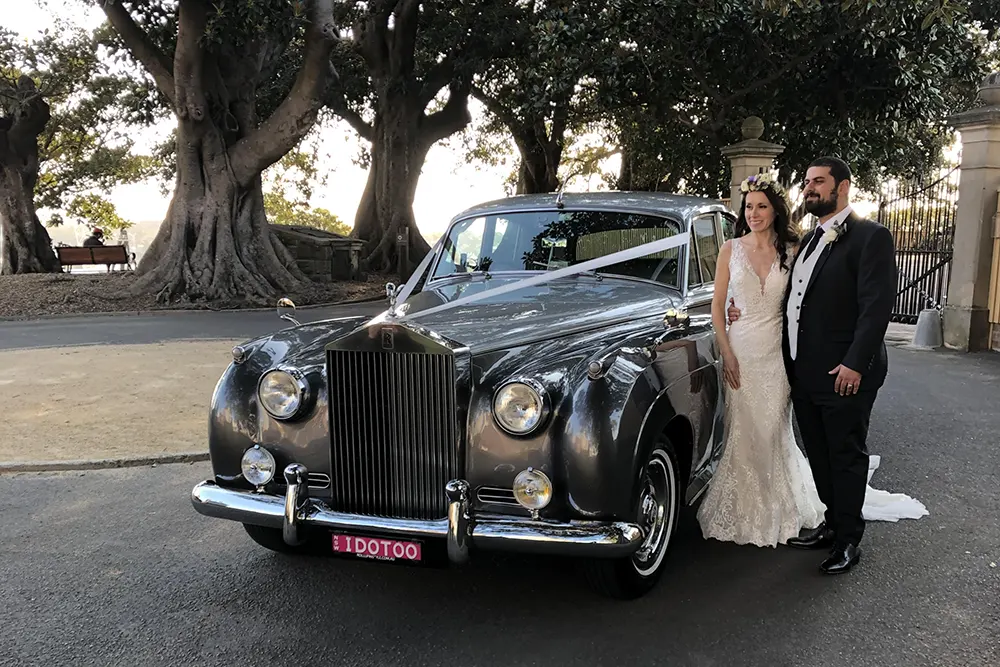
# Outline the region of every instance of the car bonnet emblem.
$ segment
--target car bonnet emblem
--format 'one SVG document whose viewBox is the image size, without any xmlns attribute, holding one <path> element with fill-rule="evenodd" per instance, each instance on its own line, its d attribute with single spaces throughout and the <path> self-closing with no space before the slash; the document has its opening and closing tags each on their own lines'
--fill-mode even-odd
<svg viewBox="0 0 1000 667">
<path fill-rule="evenodd" d="M 381 335 L 382 345 L 383 349 L 394 349 L 394 330 L 390 328 L 381 328 Z"/>
</svg>

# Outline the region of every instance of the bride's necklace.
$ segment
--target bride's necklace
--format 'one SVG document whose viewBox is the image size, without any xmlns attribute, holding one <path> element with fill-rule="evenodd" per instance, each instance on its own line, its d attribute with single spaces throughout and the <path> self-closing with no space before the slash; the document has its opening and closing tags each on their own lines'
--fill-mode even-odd
<svg viewBox="0 0 1000 667">
<path fill-rule="evenodd" d="M 749 244 L 749 250 L 754 253 L 765 252 L 772 248 L 773 248 L 773 244 L 766 244 L 762 246 L 758 247 L 750 243 L 748 244 L 744 244 L 745 249 Z"/>
</svg>

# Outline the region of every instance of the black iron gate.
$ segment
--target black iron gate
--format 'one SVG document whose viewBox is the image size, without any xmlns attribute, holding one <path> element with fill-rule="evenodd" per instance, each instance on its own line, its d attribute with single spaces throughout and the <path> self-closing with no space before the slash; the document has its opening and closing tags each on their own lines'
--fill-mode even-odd
<svg viewBox="0 0 1000 667">
<path fill-rule="evenodd" d="M 932 308 L 941 309 L 946 301 L 952 261 L 954 234 L 957 210 L 960 170 L 956 167 L 934 178 L 890 183 L 884 190 L 878 213 L 878 222 L 888 228 L 894 237 L 898 274 L 897 295 L 892 320 L 904 323 L 915 323 L 921 310 Z"/>
</svg>

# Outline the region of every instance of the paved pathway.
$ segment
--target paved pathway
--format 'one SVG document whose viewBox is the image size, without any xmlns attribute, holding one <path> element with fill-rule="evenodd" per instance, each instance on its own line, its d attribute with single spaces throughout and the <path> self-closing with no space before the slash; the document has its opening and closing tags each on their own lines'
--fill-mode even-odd
<svg viewBox="0 0 1000 667">
<path fill-rule="evenodd" d="M 130 344 L 153 343 L 171 340 L 202 339 L 250 338 L 289 326 L 287 322 L 279 319 L 275 310 L 256 312 L 224 311 L 162 312 L 153 314 L 80 317 L 0 322 L 0 349 L 103 344 Z M 384 299 L 379 301 L 315 308 L 299 309 L 297 317 L 304 322 L 354 314 L 373 315 L 383 311 L 386 305 Z"/>
<path fill-rule="evenodd" d="M 593 597 L 565 561 L 517 558 L 481 558 L 465 570 L 424 570 L 326 558 L 285 558 L 255 547 L 236 524 L 198 516 L 189 505 L 190 486 L 209 475 L 208 463 L 77 473 L 0 475 L 0 598 L 3 602 L 0 664 L 23 665 L 443 665 L 602 665 L 874 667 L 994 667 L 1000 663 L 1000 567 L 1000 483 L 997 444 L 1000 427 L 1000 356 L 924 353 L 892 348 L 890 381 L 877 403 L 872 426 L 872 451 L 884 457 L 872 483 L 878 487 L 909 492 L 926 503 L 932 515 L 919 521 L 869 524 L 862 567 L 843 577 L 819 576 L 816 553 L 742 547 L 703 540 L 689 514 L 666 576 L 651 596 L 629 604 Z"/>
</svg>

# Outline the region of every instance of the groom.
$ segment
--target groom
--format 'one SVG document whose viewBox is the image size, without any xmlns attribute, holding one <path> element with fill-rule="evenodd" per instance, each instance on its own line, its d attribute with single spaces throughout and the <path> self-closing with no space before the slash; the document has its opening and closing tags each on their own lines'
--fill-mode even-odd
<svg viewBox="0 0 1000 667">
<path fill-rule="evenodd" d="M 820 226 L 805 236 L 793 264 L 785 296 L 783 350 L 797 422 L 819 495 L 826 507 L 825 521 L 817 528 L 787 542 L 790 547 L 831 550 L 819 568 L 830 575 L 849 571 L 860 559 L 859 545 L 866 525 L 861 512 L 865 498 L 869 460 L 866 443 L 871 410 L 887 374 L 888 364 L 884 338 L 896 296 L 896 268 L 893 238 L 885 227 L 854 214 L 849 202 L 852 174 L 847 164 L 836 157 L 822 157 L 810 164 L 802 187 L 806 210 L 818 218 Z M 729 307 L 729 320 L 736 321 L 740 311 L 733 306 Z"/>
</svg>

